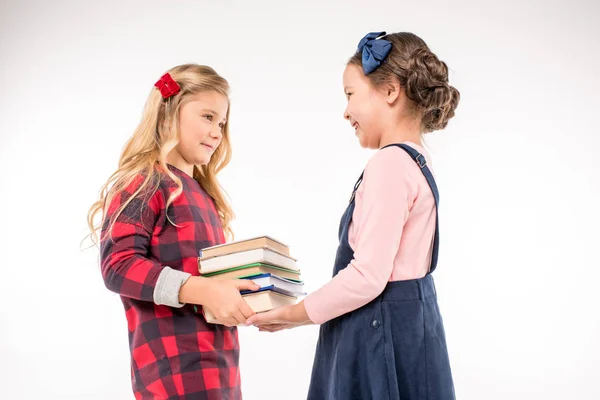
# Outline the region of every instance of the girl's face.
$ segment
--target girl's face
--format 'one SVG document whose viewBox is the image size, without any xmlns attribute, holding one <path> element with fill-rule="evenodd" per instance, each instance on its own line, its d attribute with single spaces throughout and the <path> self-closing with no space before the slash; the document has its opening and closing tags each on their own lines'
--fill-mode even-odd
<svg viewBox="0 0 600 400">
<path fill-rule="evenodd" d="M 194 94 L 191 100 L 186 103 L 181 107 L 179 123 L 179 142 L 175 149 L 186 162 L 191 165 L 204 165 L 209 163 L 212 155 L 221 142 L 229 104 L 228 98 L 215 91 L 208 91 Z"/>
<path fill-rule="evenodd" d="M 355 134 L 358 138 L 361 146 L 365 148 L 378 149 L 384 129 L 384 122 L 389 120 L 389 105 L 388 100 L 382 91 L 374 89 L 360 67 L 353 65 L 348 65 L 345 70 L 343 76 L 344 89 L 348 103 L 343 117 L 347 119 L 355 130 Z"/>
</svg>

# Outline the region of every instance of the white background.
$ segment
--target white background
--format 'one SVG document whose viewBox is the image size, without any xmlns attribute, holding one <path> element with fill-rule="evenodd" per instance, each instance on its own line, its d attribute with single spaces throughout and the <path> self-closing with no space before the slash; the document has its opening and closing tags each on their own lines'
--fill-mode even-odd
<svg viewBox="0 0 600 400">
<path fill-rule="evenodd" d="M 600 317 L 597 291 L 600 265 L 597 257 L 600 193 L 598 115 L 600 84 L 598 4 L 592 1 L 412 2 L 390 1 L 100 1 L 1 1 L 0 5 L 0 222 L 0 399 L 131 399 L 126 321 L 119 297 L 103 288 L 95 249 L 81 251 L 80 242 L 86 234 L 86 214 L 101 185 L 115 169 L 120 151 L 138 122 L 146 96 L 162 72 L 179 63 L 196 62 L 212 66 L 232 84 L 232 134 L 234 158 L 220 179 L 233 201 L 237 239 L 267 233 L 289 244 L 303 271 L 309 292 L 326 282 L 333 266 L 338 221 L 355 181 L 372 152 L 360 148 L 348 123 L 342 117 L 345 104 L 341 81 L 343 69 L 361 37 L 370 30 L 409 31 L 419 34 L 451 69 L 451 82 L 463 95 L 455 117 L 446 130 L 426 136 L 441 192 L 441 258 L 436 277 L 458 399 L 600 399 Z M 305 399 L 317 334 L 316 326 L 271 335 L 241 328 L 243 391 L 246 399 Z"/>
</svg>

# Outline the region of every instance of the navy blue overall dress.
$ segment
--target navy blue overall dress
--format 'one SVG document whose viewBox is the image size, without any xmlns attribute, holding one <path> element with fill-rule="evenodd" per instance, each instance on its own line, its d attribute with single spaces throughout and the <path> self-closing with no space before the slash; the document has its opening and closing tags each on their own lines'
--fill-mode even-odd
<svg viewBox="0 0 600 400">
<path fill-rule="evenodd" d="M 308 396 L 308 400 L 422 400 L 440 400 L 455 399 L 454 389 L 443 324 L 438 305 L 432 273 L 436 269 L 439 241 L 438 223 L 437 218 L 430 271 L 424 278 L 414 280 L 389 282 L 382 293 L 367 305 L 325 323 L 320 328 Z M 348 231 L 355 205 L 354 201 L 355 193 L 362 180 L 362 174 L 354 188 L 350 203 L 342 217 L 339 230 L 339 241 L 333 274 L 334 276 L 351 262 L 354 252 L 348 242 Z M 413 158 L 424 174 L 434 195 L 436 208 L 439 200 L 437 187 L 423 155 L 408 145 L 402 144 L 391 144 L 403 149 Z"/>
</svg>

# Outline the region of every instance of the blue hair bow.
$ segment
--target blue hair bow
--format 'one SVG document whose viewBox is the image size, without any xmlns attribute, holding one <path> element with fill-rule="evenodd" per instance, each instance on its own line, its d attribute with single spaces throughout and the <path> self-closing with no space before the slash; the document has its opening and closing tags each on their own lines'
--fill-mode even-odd
<svg viewBox="0 0 600 400">
<path fill-rule="evenodd" d="M 362 52 L 362 67 L 366 76 L 378 68 L 385 59 L 391 50 L 392 46 L 391 42 L 384 39 L 376 40 L 380 37 L 386 34 L 386 32 L 371 32 L 364 36 L 359 43 L 357 51 Z"/>
</svg>

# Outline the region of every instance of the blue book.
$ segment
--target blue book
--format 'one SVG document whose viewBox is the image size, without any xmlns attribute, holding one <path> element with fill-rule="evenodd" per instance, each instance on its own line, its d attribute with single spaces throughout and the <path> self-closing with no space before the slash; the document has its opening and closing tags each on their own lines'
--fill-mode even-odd
<svg viewBox="0 0 600 400">
<path fill-rule="evenodd" d="M 248 291 L 250 290 L 241 291 L 241 295 L 259 292 L 269 290 L 285 295 L 297 297 L 306 295 L 303 289 L 304 283 L 301 281 L 297 281 L 280 277 L 269 273 L 261 274 L 243 277 L 240 279 L 247 279 L 251 280 L 261 287 L 256 291 Z"/>
</svg>

